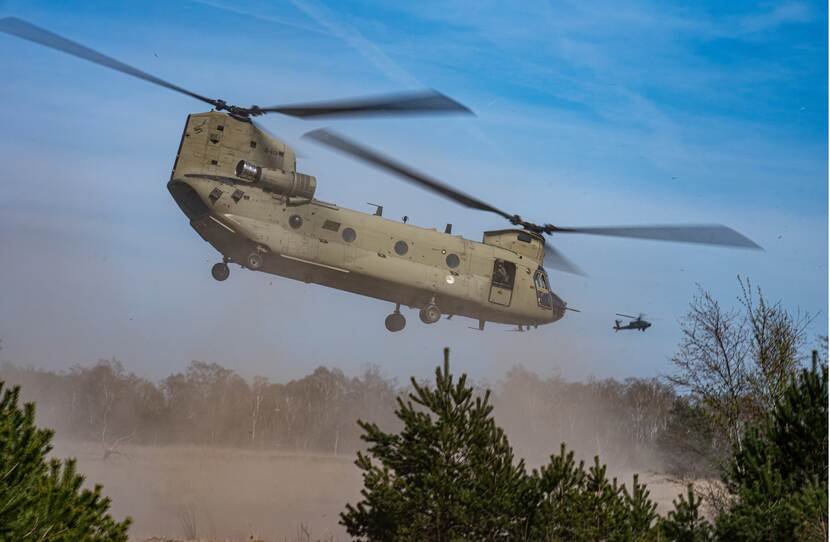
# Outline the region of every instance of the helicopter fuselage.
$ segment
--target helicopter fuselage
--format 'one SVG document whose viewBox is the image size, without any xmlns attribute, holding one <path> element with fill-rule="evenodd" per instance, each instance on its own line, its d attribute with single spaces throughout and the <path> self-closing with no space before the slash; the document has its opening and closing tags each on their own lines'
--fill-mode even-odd
<svg viewBox="0 0 830 542">
<path fill-rule="evenodd" d="M 616 331 L 625 330 L 639 330 L 644 332 L 647 329 L 653 324 L 644 320 L 638 318 L 630 321 L 626 324 L 622 325 L 620 320 L 615 320 L 615 325 L 613 329 Z"/>
<path fill-rule="evenodd" d="M 283 172 L 296 172 L 294 155 L 289 147 L 264 133 L 249 121 L 216 111 L 189 116 L 168 188 L 190 222 L 191 226 L 223 255 L 223 259 L 256 270 L 309 283 L 318 284 L 379 299 L 412 308 L 438 307 L 441 314 L 465 316 L 479 321 L 480 329 L 486 321 L 523 326 L 536 326 L 562 319 L 566 304 L 551 291 L 548 278 L 541 264 L 544 253 L 544 240 L 540 235 L 520 230 L 485 232 L 484 243 L 315 200 L 289 197 L 237 177 L 235 167 L 241 161 Z"/>
</svg>

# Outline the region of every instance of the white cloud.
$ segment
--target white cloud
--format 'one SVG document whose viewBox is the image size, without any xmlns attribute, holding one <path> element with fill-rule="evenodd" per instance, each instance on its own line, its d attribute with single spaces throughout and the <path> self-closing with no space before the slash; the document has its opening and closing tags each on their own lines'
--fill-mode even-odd
<svg viewBox="0 0 830 542">
<path fill-rule="evenodd" d="M 739 19 L 740 28 L 747 33 L 756 33 L 771 30 L 787 24 L 802 23 L 810 22 L 812 19 L 812 14 L 810 9 L 806 4 L 799 2 L 784 2 L 765 12 L 748 15 Z"/>
</svg>

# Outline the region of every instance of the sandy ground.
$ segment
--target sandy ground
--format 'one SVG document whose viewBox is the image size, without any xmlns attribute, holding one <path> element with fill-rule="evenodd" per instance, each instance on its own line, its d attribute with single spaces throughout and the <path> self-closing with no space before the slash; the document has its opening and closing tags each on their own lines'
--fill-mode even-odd
<svg viewBox="0 0 830 542">
<path fill-rule="evenodd" d="M 193 537 L 220 540 L 228 539 L 247 540 L 252 536 L 269 541 L 304 540 L 300 535 L 303 525 L 309 530 L 312 538 L 346 540 L 345 531 L 337 524 L 339 515 L 347 502 L 355 502 L 359 496 L 361 477 L 351 458 L 315 456 L 199 447 L 147 447 L 129 446 L 120 449 L 126 455 L 116 455 L 104 461 L 101 445 L 59 443 L 54 454 L 61 457 L 75 456 L 78 460 L 79 471 L 86 475 L 88 481 L 103 484 L 105 494 L 111 497 L 113 514 L 119 518 L 129 515 L 134 519 L 130 537 L 141 540 L 152 536 Z"/>
<path fill-rule="evenodd" d="M 339 514 L 348 502 L 355 502 L 359 497 L 361 476 L 351 457 L 316 456 L 272 452 L 200 447 L 161 447 L 127 446 L 119 449 L 122 453 L 103 459 L 103 450 L 98 443 L 64 443 L 56 444 L 54 455 L 61 457 L 77 457 L 80 470 L 90 483 L 103 483 L 105 494 L 111 497 L 113 513 L 118 519 L 130 514 L 134 521 L 130 535 L 135 541 L 158 537 L 249 541 L 252 537 L 266 541 L 347 540 L 345 532 L 338 524 Z M 648 483 L 652 498 L 659 503 L 659 511 L 664 512 L 683 489 L 655 474 L 642 474 L 640 479 Z M 617 472 L 618 479 L 630 486 L 631 473 Z"/>
</svg>

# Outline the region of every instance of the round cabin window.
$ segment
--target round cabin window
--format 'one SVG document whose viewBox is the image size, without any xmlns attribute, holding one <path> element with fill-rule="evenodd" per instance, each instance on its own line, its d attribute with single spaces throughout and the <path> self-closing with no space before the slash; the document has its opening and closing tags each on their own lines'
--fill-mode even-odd
<svg viewBox="0 0 830 542">
<path fill-rule="evenodd" d="M 303 220 L 301 216 L 294 214 L 296 215 L 291 215 L 289 219 L 289 224 L 292 229 L 297 229 L 301 227 L 303 223 Z"/>
<path fill-rule="evenodd" d="M 346 227 L 342 232 L 342 237 L 345 241 L 349 243 L 353 242 L 356 238 L 356 233 L 354 229 L 349 227 Z"/>
<path fill-rule="evenodd" d="M 449 268 L 453 268 L 453 269 L 459 266 L 460 262 L 460 258 L 455 254 L 449 254 L 446 258 L 446 263 Z"/>
<path fill-rule="evenodd" d="M 403 255 L 407 254 L 408 250 L 408 244 L 404 241 L 400 240 L 395 243 L 394 248 L 395 252 L 399 255 L 403 256 Z"/>
</svg>

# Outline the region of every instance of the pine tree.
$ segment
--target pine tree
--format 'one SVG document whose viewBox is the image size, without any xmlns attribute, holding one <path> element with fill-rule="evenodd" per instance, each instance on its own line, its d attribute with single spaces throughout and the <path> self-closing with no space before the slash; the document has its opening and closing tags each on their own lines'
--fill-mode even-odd
<svg viewBox="0 0 830 542">
<path fill-rule="evenodd" d="M 573 451 L 568 452 L 563 442 L 559 455 L 551 456 L 550 462 L 532 475 L 537 480 L 539 511 L 534 519 L 531 539 L 540 541 L 655 540 L 657 535 L 656 524 L 656 504 L 650 500 L 646 485 L 640 484 L 635 474 L 630 492 L 627 487 L 607 478 L 607 468 L 595 456 L 593 465 L 586 470 L 584 462 L 575 463 Z"/>
<path fill-rule="evenodd" d="M 364 433 L 363 438 L 369 445 L 368 454 L 359 453 L 356 464 L 363 472 L 364 486 L 362 500 L 341 515 L 341 521 L 351 536 L 366 540 L 443 541 L 526 540 L 534 502 L 534 487 L 525 470 L 523 461 L 514 462 L 513 453 L 503 432 L 494 422 L 488 392 L 482 397 L 475 397 L 473 388 L 467 385 L 465 374 L 455 382 L 449 371 L 448 349 L 444 349 L 444 366 L 436 369 L 434 389 L 411 380 L 414 391 L 406 402 L 398 398 L 397 416 L 403 423 L 403 429 L 397 434 L 386 433 L 375 424 L 359 421 Z"/>
<path fill-rule="evenodd" d="M 693 484 L 688 484 L 686 497 L 682 493 L 673 501 L 674 509 L 668 513 L 667 517 L 660 522 L 661 530 L 667 540 L 679 542 L 710 542 L 714 540 L 714 535 L 712 526 L 700 513 L 701 499 L 695 495 Z"/>
<path fill-rule="evenodd" d="M 456 383 L 449 371 L 448 353 L 445 349 L 444 367 L 436 368 L 435 388 L 412 381 L 414 391 L 406 402 L 399 399 L 396 415 L 404 423 L 400 433 L 386 433 L 374 424 L 359 422 L 364 431 L 363 439 L 369 444 L 368 453 L 358 453 L 357 465 L 363 472 L 364 487 L 360 503 L 349 505 L 340 518 L 350 535 L 362 540 L 431 541 L 456 541 L 523 540 L 534 541 L 657 540 L 659 533 L 656 506 L 650 499 L 648 490 L 635 476 L 630 490 L 607 476 L 607 468 L 596 457 L 591 468 L 576 462 L 563 443 L 560 453 L 538 471 L 527 473 L 523 460 L 515 460 L 505 434 L 494 422 L 488 392 L 477 398 L 463 375 Z"/>
<path fill-rule="evenodd" d="M 369 445 L 367 453 L 358 453 L 357 465 L 363 472 L 362 499 L 341 514 L 341 521 L 351 536 L 361 540 L 429 541 L 506 540 L 549 542 L 568 541 L 711 542 L 715 540 L 824 540 L 827 530 L 827 366 L 802 371 L 785 391 L 766 421 L 744 434 L 742 451 L 736 454 L 725 482 L 734 497 L 730 508 L 711 525 L 700 513 L 701 502 L 691 487 L 674 501 L 674 509 L 664 518 L 659 517 L 645 485 L 635 475 L 630 488 L 608 477 L 606 468 L 597 457 L 589 468 L 564 446 L 540 469 L 528 474 L 522 460 L 516 461 L 506 436 L 493 420 L 488 392 L 478 398 L 463 375 L 457 382 L 449 372 L 448 352 L 445 348 L 444 366 L 437 368 L 434 387 L 412 381 L 413 392 L 407 401 L 399 398 L 396 415 L 404 425 L 399 433 L 385 433 L 375 424 L 360 421 L 364 439 Z"/>
<path fill-rule="evenodd" d="M 35 424 L 35 407 L 31 402 L 19 407 L 19 387 L 4 390 L 0 381 L 0 505 L 0 541 L 34 540 L 51 542 L 100 541 L 126 542 L 129 519 L 117 523 L 108 513 L 110 501 L 101 495 L 101 487 L 97 486 L 92 490 L 82 489 L 83 477 L 76 472 L 74 459 L 62 462 L 56 459 L 47 460 L 46 456 L 51 449 L 52 431 L 37 428 Z"/>
<path fill-rule="evenodd" d="M 827 533 L 828 444 L 827 405 L 828 401 L 827 366 L 818 366 L 817 356 L 814 352 L 812 368 L 802 370 L 785 390 L 775 408 L 762 423 L 750 428 L 745 437 L 743 449 L 737 453 L 724 480 L 735 498 L 729 509 L 717 518 L 716 525 L 718 536 L 725 540 L 797 540 L 801 537 L 806 540 L 813 540 L 813 533 Z"/>
</svg>

